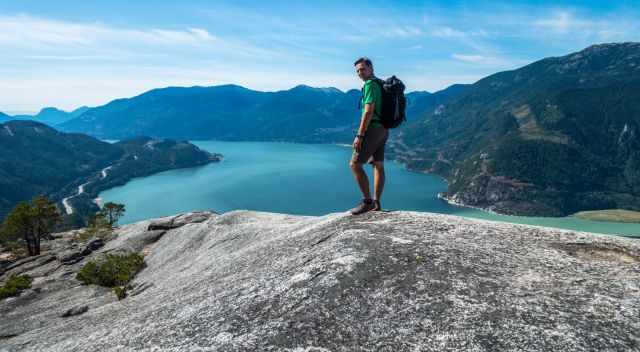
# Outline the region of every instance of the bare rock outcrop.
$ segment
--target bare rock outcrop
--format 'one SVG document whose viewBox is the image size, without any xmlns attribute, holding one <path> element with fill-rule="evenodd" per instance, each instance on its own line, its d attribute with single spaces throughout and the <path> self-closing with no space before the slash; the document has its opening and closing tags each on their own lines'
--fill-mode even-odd
<svg viewBox="0 0 640 352">
<path fill-rule="evenodd" d="M 117 229 L 117 237 L 72 266 L 59 264 L 58 270 L 35 279 L 34 288 L 15 298 L 0 301 L 0 351 L 444 351 L 640 351 L 640 242 L 633 239 L 408 211 L 372 212 L 355 217 L 343 212 L 317 217 L 235 210 L 221 215 L 203 212 L 139 222 Z M 115 251 L 142 251 L 148 265 L 135 277 L 131 294 L 119 302 L 107 288 L 80 285 L 71 273 L 90 257 Z"/>
</svg>

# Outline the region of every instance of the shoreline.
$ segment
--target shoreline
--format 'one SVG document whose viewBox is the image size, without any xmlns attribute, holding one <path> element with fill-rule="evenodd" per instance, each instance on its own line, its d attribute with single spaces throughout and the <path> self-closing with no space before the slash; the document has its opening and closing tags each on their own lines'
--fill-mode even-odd
<svg viewBox="0 0 640 352">
<path fill-rule="evenodd" d="M 528 216 L 524 215 L 503 214 L 495 211 L 489 208 L 485 208 L 466 204 L 455 200 L 443 194 L 446 192 L 437 192 L 437 198 L 440 199 L 450 205 L 456 207 L 478 210 L 485 213 L 497 216 L 504 217 L 534 219 L 542 218 L 565 219 L 569 219 L 573 218 L 585 221 L 594 222 L 618 224 L 636 224 L 640 225 L 640 222 L 621 221 L 611 220 L 598 220 L 586 217 L 576 216 L 576 214 L 585 213 L 605 212 L 611 209 L 603 209 L 584 211 L 561 217 Z M 404 163 L 391 159 L 393 161 L 399 164 L 408 171 L 421 173 L 440 177 L 447 185 L 449 184 L 448 180 L 443 176 L 433 173 L 427 171 L 409 168 L 406 163 Z"/>
<path fill-rule="evenodd" d="M 441 199 L 450 205 L 460 207 L 474 209 L 478 210 L 495 215 L 502 216 L 522 217 L 529 218 L 538 218 L 536 217 L 526 216 L 503 214 L 497 212 L 489 209 L 465 204 L 452 199 L 442 194 L 445 192 L 441 192 L 437 194 L 437 198 Z"/>
<path fill-rule="evenodd" d="M 447 214 L 477 219 L 486 219 L 494 216 L 502 219 L 492 219 L 492 221 L 498 221 L 519 224 L 527 224 L 527 220 L 533 223 L 544 220 L 537 220 L 542 217 L 517 215 L 509 214 L 502 214 L 490 208 L 486 208 L 464 204 L 443 194 L 446 192 L 433 192 L 437 198 L 455 208 L 450 210 L 445 210 Z M 427 175 L 432 175 L 443 181 L 448 185 L 450 183 L 441 175 L 423 170 L 408 167 L 406 163 L 397 158 L 388 158 L 387 160 L 400 165 L 402 170 Z M 123 185 L 117 185 L 101 191 L 100 190 L 98 197 L 93 200 L 94 203 L 99 204 L 104 201 L 99 195 L 103 192 Z M 350 148 L 353 146 L 343 143 L 321 143 L 327 145 L 334 145 L 340 148 Z M 627 232 L 623 233 L 616 232 L 612 233 L 590 230 L 594 233 L 602 233 L 627 236 Z M 556 219 L 561 221 L 570 220 L 570 216 L 564 217 L 548 217 L 551 219 Z M 548 225 L 530 225 L 537 226 L 561 229 L 568 229 L 565 227 L 556 227 Z M 247 141 L 253 143 L 276 143 L 281 144 L 284 142 L 265 142 Z M 221 142 L 245 143 L 246 141 L 223 141 Z M 148 175 L 133 178 L 126 183 L 139 178 L 149 177 Z M 226 161 L 225 156 L 217 162 Z M 286 143 L 289 144 L 311 144 L 309 143 Z M 571 230 L 574 231 L 590 231 L 585 229 L 579 230 Z M 189 168 L 199 167 L 200 165 L 188 167 Z M 474 213 L 473 211 L 481 212 L 482 214 Z M 430 210 L 422 210 L 427 212 Z"/>
<path fill-rule="evenodd" d="M 601 209 L 597 210 L 592 210 L 582 211 L 575 213 L 569 216 L 581 219 L 591 221 L 606 222 L 610 222 L 632 224 L 640 224 L 640 212 L 631 210 L 621 209 Z"/>
</svg>

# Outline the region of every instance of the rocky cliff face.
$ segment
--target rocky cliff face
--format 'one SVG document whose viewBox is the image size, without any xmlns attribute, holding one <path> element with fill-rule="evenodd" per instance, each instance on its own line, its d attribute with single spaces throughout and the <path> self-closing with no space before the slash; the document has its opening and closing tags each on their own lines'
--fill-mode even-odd
<svg viewBox="0 0 640 352">
<path fill-rule="evenodd" d="M 137 350 L 158 351 L 489 351 L 516 350 L 533 351 L 640 351 L 640 243 L 631 239 L 414 212 L 374 212 L 355 217 L 340 212 L 318 217 L 244 211 L 236 211 L 219 215 L 207 212 L 185 214 L 126 225 L 116 231 L 118 236 L 104 245 L 70 247 L 68 232 L 47 244 L 49 250 L 39 257 L 5 266 L 2 281 L 11 273 L 28 273 L 36 278 L 31 289 L 16 297 L 0 301 L 0 351 L 84 351 Z M 88 259 L 115 251 L 144 253 L 147 266 L 134 278 L 132 294 L 120 301 L 106 288 L 80 285 L 73 275 Z"/>
</svg>

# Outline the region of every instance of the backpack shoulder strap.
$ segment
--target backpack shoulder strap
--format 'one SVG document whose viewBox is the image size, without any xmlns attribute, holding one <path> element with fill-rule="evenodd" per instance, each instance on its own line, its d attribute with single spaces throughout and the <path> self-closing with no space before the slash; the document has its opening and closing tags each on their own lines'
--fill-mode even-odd
<svg viewBox="0 0 640 352">
<path fill-rule="evenodd" d="M 384 89 L 384 85 L 385 81 L 379 78 L 374 76 L 374 78 L 372 80 L 378 84 L 382 90 Z"/>
<path fill-rule="evenodd" d="M 385 91 L 384 86 L 385 81 L 375 76 L 374 77 L 372 80 L 376 83 L 377 83 L 380 89 L 381 97 L 382 98 Z M 374 108 L 373 114 L 381 119 L 382 119 L 382 117 Z"/>
</svg>

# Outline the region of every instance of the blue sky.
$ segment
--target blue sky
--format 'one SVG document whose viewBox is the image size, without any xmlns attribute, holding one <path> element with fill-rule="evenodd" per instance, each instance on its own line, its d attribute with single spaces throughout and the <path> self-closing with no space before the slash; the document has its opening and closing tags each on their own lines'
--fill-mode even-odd
<svg viewBox="0 0 640 352">
<path fill-rule="evenodd" d="M 36 111 L 45 106 L 54 106 L 67 110 L 83 105 L 97 106 L 116 98 L 133 96 L 154 88 L 169 86 L 214 85 L 232 83 L 263 91 L 285 90 L 300 83 L 320 87 L 333 86 L 343 90 L 359 87 L 361 83 L 353 72 L 353 60 L 363 54 L 372 58 L 377 76 L 396 74 L 407 84 L 408 91 L 421 90 L 435 91 L 456 83 L 470 83 L 495 72 L 514 69 L 545 57 L 564 55 L 596 43 L 631 41 L 640 41 L 640 2 L 636 1 L 362 1 L 317 1 L 313 2 L 275 1 L 102 1 L 0 1 L 0 112 Z"/>
</svg>

